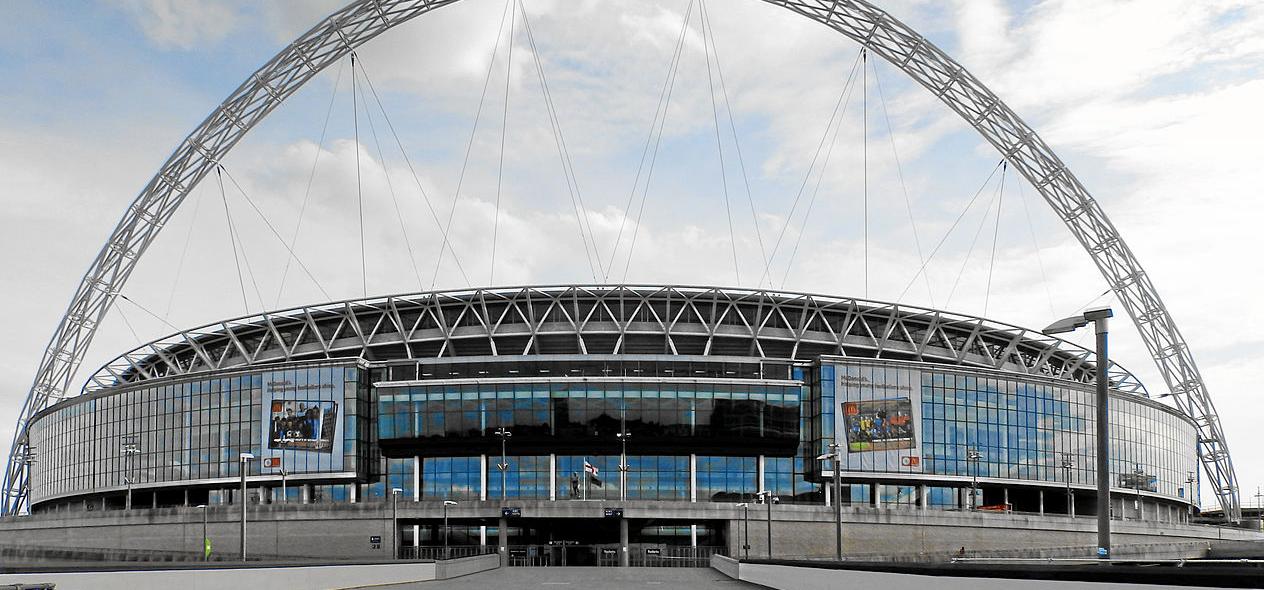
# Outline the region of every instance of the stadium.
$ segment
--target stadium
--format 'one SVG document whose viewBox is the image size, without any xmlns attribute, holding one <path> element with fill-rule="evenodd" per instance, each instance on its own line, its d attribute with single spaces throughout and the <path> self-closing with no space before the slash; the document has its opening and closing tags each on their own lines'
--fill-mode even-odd
<svg viewBox="0 0 1264 590">
<path fill-rule="evenodd" d="M 179 331 L 120 355 L 80 382 L 76 381 L 90 345 L 142 256 L 193 189 L 214 173 L 227 211 L 223 158 L 246 134 L 318 73 L 349 58 L 356 78 L 354 50 L 391 28 L 453 2 L 356 0 L 320 21 L 252 74 L 181 143 L 126 211 L 85 274 L 45 351 L 17 422 L 5 476 L 3 533 L 11 549 L 86 550 L 114 559 L 187 559 L 192 556 L 256 558 L 425 558 L 494 553 L 512 565 L 703 565 L 711 555 L 834 556 L 837 518 L 846 555 L 943 556 L 980 551 L 1015 557 L 1085 556 L 1097 546 L 1096 355 L 1082 347 L 1028 328 L 944 310 L 833 295 L 710 286 L 603 284 L 470 288 L 333 301 L 230 319 Z M 1214 498 L 1225 525 L 1241 524 L 1240 490 L 1221 424 L 1188 345 L 1139 262 L 1086 188 L 1031 127 L 962 66 L 903 22 L 863 0 L 772 3 L 848 37 L 929 91 L 1002 155 L 1001 166 L 1031 185 L 1092 259 L 1164 380 L 1153 395 L 1130 371 L 1109 363 L 1109 504 L 1117 557 L 1205 557 L 1211 542 L 1261 539 L 1243 528 L 1197 525 L 1201 497 Z M 369 294 L 361 217 L 361 294 Z"/>
<path fill-rule="evenodd" d="M 941 511 L 975 516 L 1022 514 L 1056 518 L 1094 515 L 1093 360 L 1090 352 L 1031 330 L 949 312 L 829 296 L 706 287 L 650 286 L 556 286 L 438 292 L 329 303 L 219 322 L 173 335 L 122 355 L 93 375 L 84 394 L 46 408 L 31 423 L 31 446 L 44 450 L 31 469 L 31 509 L 36 515 L 239 504 L 243 452 L 261 460 L 245 462 L 246 503 L 296 509 L 406 501 L 422 509 L 450 501 L 489 509 L 451 526 L 451 544 L 468 546 L 495 545 L 502 506 L 558 504 L 509 519 L 509 546 L 602 545 L 621 541 L 610 519 L 563 514 L 579 506 L 628 507 L 624 543 L 734 549 L 737 520 L 690 517 L 679 505 L 755 503 L 766 489 L 781 507 L 832 505 L 830 443 L 845 444 L 840 474 L 843 505 L 855 510 Z M 1119 518 L 1141 525 L 1186 523 L 1197 497 L 1195 427 L 1188 417 L 1151 399 L 1130 373 L 1112 366 L 1112 501 Z M 437 546 L 441 522 L 424 517 L 399 520 L 401 546 Z"/>
</svg>

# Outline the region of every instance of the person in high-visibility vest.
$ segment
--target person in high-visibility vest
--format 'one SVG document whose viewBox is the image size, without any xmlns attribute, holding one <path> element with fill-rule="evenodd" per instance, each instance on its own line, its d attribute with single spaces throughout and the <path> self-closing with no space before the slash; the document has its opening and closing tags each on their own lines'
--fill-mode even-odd
<svg viewBox="0 0 1264 590">
<path fill-rule="evenodd" d="M 212 543 L 209 537 L 204 539 L 204 560 L 208 560 L 212 552 Z"/>
</svg>

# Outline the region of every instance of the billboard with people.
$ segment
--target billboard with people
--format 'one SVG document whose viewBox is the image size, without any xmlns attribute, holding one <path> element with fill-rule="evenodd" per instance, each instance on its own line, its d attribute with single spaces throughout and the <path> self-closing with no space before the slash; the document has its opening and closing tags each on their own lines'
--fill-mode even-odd
<svg viewBox="0 0 1264 590">
<path fill-rule="evenodd" d="M 261 436 L 262 447 L 270 452 L 290 474 L 338 471 L 342 469 L 344 452 L 343 427 L 348 409 L 344 407 L 345 373 L 342 367 L 323 367 L 316 369 L 268 372 L 263 375 L 261 398 L 262 421 Z M 280 468 L 268 468 L 270 472 Z"/>
<path fill-rule="evenodd" d="M 922 472 L 922 451 L 917 429 L 921 419 L 921 371 L 914 368 L 887 365 L 874 365 L 853 361 L 835 363 L 834 368 L 834 387 L 836 418 L 834 423 L 835 439 L 845 443 L 845 454 L 842 461 L 843 471 Z"/>
</svg>

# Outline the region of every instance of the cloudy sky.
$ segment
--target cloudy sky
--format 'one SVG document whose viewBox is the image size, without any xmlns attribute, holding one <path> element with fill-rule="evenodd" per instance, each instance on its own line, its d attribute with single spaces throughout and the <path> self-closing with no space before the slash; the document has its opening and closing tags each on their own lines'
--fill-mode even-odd
<svg viewBox="0 0 1264 590">
<path fill-rule="evenodd" d="M 473 286 L 615 281 L 760 286 L 874 298 L 944 308 L 1036 328 L 1088 305 L 1112 303 L 1090 260 L 1028 183 L 995 170 L 1000 159 L 966 124 L 886 63 L 857 62 L 857 45 L 786 10 L 756 1 L 707 3 L 708 28 L 690 0 L 525 0 L 525 15 L 502 0 L 468 0 L 397 27 L 360 49 L 356 68 L 345 62 L 325 70 L 251 133 L 225 160 L 225 190 L 211 177 L 194 190 L 144 257 L 103 327 L 77 381 L 123 351 L 173 331 L 247 313 L 368 294 Z M 937 43 L 1001 96 L 1046 139 L 1099 200 L 1152 278 L 1192 347 L 1227 430 L 1246 497 L 1264 480 L 1264 461 L 1250 451 L 1264 443 L 1257 393 L 1264 317 L 1258 310 L 1264 205 L 1264 4 L 1249 2 L 900 1 L 878 3 Z M 10 313 L 0 345 L 0 435 L 6 442 L 44 346 L 80 278 L 124 210 L 182 138 L 261 64 L 339 2 L 182 2 L 175 0 L 116 0 L 93 3 L 16 3 L 0 25 L 0 291 Z M 1127 320 L 1115 323 L 1114 356 L 1160 394 L 1165 387 Z M 568 190 L 550 112 L 563 132 L 578 192 Z M 439 258 L 442 230 L 451 216 L 452 251 Z M 311 276 L 287 258 L 290 245 Z M 539 80 L 547 76 L 551 110 Z"/>
</svg>

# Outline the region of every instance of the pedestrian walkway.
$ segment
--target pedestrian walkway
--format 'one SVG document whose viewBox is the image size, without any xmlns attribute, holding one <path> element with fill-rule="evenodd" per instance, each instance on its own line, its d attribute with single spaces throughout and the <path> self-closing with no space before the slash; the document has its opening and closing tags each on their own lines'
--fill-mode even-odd
<svg viewBox="0 0 1264 590">
<path fill-rule="evenodd" d="M 765 587 L 732 579 L 710 568 L 639 568 L 561 567 L 555 568 L 501 568 L 450 580 L 372 587 L 376 590 L 470 590 L 495 589 L 534 590 L 576 590 L 592 588 L 607 590 L 669 590 L 674 589 L 697 590 L 751 590 Z"/>
</svg>

